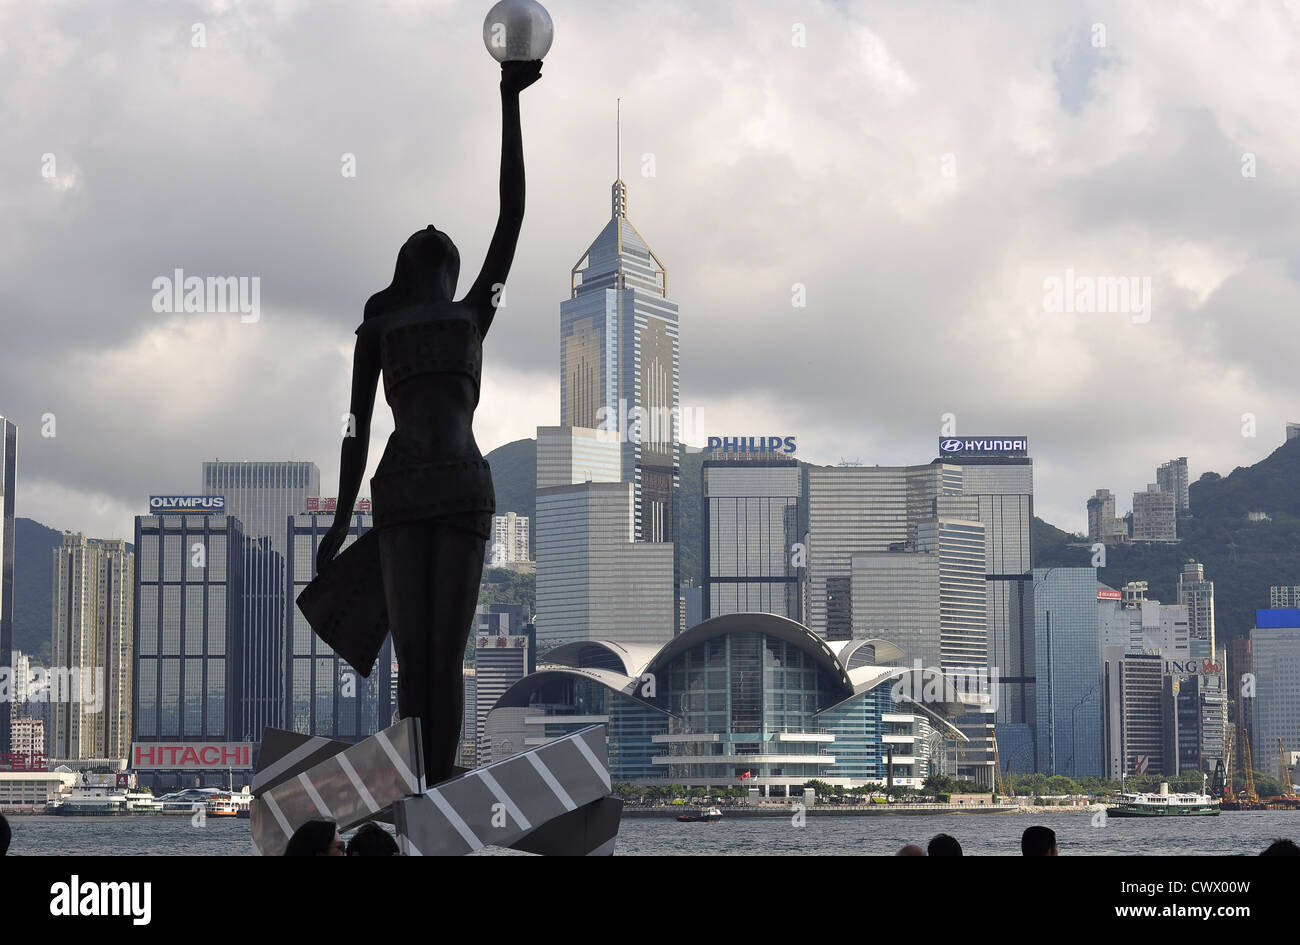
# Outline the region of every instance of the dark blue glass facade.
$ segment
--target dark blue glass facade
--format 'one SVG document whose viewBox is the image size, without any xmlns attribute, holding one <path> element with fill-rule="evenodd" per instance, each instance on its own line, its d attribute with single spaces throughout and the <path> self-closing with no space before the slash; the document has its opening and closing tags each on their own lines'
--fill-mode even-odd
<svg viewBox="0 0 1300 945">
<path fill-rule="evenodd" d="M 287 607 L 282 620 L 291 631 L 283 636 L 281 657 L 285 670 L 282 711 L 286 729 L 299 733 L 328 737 L 346 741 L 357 741 L 388 727 L 392 722 L 391 682 L 392 646 L 391 636 L 386 640 L 369 677 L 363 677 L 317 637 L 296 605 L 296 598 L 316 574 L 315 559 L 320 540 L 333 524 L 333 515 L 304 515 L 287 516 L 287 538 L 286 583 L 281 598 Z M 344 549 L 372 527 L 372 517 L 367 514 L 353 514 Z"/>
</svg>

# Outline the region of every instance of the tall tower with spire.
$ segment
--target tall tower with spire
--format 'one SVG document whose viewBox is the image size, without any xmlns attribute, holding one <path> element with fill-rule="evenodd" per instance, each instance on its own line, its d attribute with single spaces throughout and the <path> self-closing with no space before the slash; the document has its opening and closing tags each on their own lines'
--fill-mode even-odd
<svg viewBox="0 0 1300 945">
<path fill-rule="evenodd" d="M 652 542 L 674 541 L 675 498 L 680 468 L 679 360 L 678 306 L 667 295 L 666 268 L 627 217 L 627 188 L 619 173 L 611 189 L 611 218 L 571 270 L 571 296 L 561 303 L 561 425 L 615 431 L 620 442 L 622 480 L 634 486 L 636 540 Z"/>
</svg>

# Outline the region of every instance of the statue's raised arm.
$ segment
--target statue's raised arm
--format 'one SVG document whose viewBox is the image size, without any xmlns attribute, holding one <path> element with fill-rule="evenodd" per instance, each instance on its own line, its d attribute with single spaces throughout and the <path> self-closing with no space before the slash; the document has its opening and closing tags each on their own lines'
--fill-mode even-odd
<svg viewBox="0 0 1300 945">
<path fill-rule="evenodd" d="M 502 78 L 500 86 L 502 102 L 502 148 L 500 172 L 500 206 L 497 224 L 480 273 L 462 301 L 473 308 L 481 336 L 486 334 L 500 301 L 513 259 L 523 219 L 525 203 L 525 180 L 519 102 L 519 93 L 540 78 L 542 63 L 538 61 L 509 61 L 502 63 Z"/>
</svg>

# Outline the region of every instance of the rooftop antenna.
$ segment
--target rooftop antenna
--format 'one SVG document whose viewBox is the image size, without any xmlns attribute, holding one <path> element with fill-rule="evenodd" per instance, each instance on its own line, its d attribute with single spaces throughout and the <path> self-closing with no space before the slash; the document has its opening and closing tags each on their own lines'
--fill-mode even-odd
<svg viewBox="0 0 1300 945">
<path fill-rule="evenodd" d="M 621 98 L 618 98 L 616 108 L 616 172 L 617 176 L 611 190 L 612 202 L 612 217 L 616 219 L 622 217 L 626 217 L 627 204 L 626 187 L 621 178 Z M 619 235 L 619 252 L 622 253 L 621 229 Z"/>
</svg>

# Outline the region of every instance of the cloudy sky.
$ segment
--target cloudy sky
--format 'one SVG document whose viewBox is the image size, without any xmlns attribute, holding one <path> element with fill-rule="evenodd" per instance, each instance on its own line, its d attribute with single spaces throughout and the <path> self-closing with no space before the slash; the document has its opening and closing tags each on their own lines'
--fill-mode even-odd
<svg viewBox="0 0 1300 945">
<path fill-rule="evenodd" d="M 558 421 L 558 304 L 567 294 L 570 268 L 607 219 L 615 162 L 615 98 L 623 98 L 623 163 L 631 219 L 664 261 L 681 315 L 683 405 L 699 423 L 694 435 L 798 435 L 801 457 L 814 462 L 915 463 L 930 461 L 946 413 L 960 434 L 1027 434 L 1036 463 L 1037 513 L 1064 528 L 1083 529 L 1085 496 L 1104 486 L 1128 500 L 1167 458 L 1187 455 L 1193 478 L 1262 459 L 1300 416 L 1300 239 L 1299 2 L 891 3 L 734 0 L 547 0 L 557 32 L 541 81 L 522 96 L 529 202 L 507 302 L 490 335 L 476 433 L 484 451 Z M 480 38 L 487 2 L 153 2 L 1 3 L 0 26 L 0 412 L 19 425 L 18 515 L 98 537 L 128 537 L 149 493 L 198 491 L 203 459 L 314 459 L 333 495 L 353 336 L 365 298 L 388 283 L 398 247 L 427 223 L 451 233 L 462 251 L 462 293 L 476 273 L 495 220 L 500 124 L 497 71 Z M 260 279 L 260 316 L 155 313 L 153 281 L 176 271 Z M 1149 311 L 1050 311 L 1045 286 L 1129 276 L 1151 286 Z M 371 463 L 392 427 L 381 398 Z"/>
</svg>

